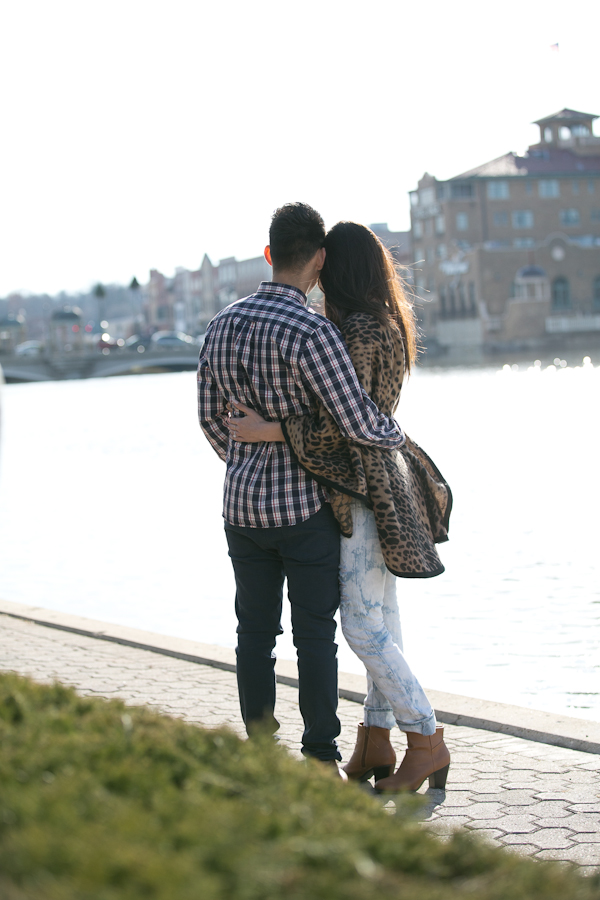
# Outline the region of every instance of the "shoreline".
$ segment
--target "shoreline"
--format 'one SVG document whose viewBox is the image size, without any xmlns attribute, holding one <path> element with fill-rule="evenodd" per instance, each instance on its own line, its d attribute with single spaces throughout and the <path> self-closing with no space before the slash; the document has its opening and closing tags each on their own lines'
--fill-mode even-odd
<svg viewBox="0 0 600 900">
<path fill-rule="evenodd" d="M 517 737 L 532 741 L 600 755 L 600 722 L 588 720 L 425 688 L 435 710 L 438 721 L 443 724 L 460 725 Z M 0 614 L 34 623 L 39 625 L 124 645 L 228 671 L 235 671 L 235 651 L 231 649 L 68 614 L 40 607 L 0 600 Z M 366 692 L 366 676 L 339 672 L 339 696 L 362 705 Z M 297 663 L 287 660 L 276 660 L 276 674 L 278 683 L 298 687 Z"/>
</svg>

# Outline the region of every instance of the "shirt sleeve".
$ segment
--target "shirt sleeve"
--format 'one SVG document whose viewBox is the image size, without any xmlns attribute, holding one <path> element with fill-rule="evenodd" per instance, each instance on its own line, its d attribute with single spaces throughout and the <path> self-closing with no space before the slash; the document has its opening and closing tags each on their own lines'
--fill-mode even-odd
<svg viewBox="0 0 600 900">
<path fill-rule="evenodd" d="M 395 420 L 384 415 L 371 400 L 361 386 L 344 343 L 337 330 L 328 323 L 318 328 L 308 340 L 299 360 L 300 371 L 307 388 L 318 397 L 335 420 L 342 434 L 349 439 L 365 445 L 376 445 L 383 449 L 398 449 L 405 441 L 405 436 Z"/>
<path fill-rule="evenodd" d="M 222 460 L 226 461 L 227 452 L 230 435 L 223 421 L 227 416 L 226 402 L 217 385 L 211 372 L 205 357 L 201 354 L 199 362 L 197 377 L 198 399 L 198 412 L 200 427 L 213 448 Z"/>
</svg>

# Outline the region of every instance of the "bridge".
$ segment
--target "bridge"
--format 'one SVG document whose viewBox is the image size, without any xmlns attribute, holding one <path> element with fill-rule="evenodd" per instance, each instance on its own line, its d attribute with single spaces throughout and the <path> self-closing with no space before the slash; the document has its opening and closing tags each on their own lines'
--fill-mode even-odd
<svg viewBox="0 0 600 900">
<path fill-rule="evenodd" d="M 12 354 L 0 354 L 0 363 L 6 382 L 26 382 L 79 379 L 96 377 L 176 371 L 193 370 L 197 368 L 200 348 L 195 344 L 189 347 L 179 348 L 152 349 L 140 354 L 134 350 L 117 349 L 104 352 L 96 350 L 85 353 L 42 354 L 35 356 L 27 356 Z"/>
</svg>

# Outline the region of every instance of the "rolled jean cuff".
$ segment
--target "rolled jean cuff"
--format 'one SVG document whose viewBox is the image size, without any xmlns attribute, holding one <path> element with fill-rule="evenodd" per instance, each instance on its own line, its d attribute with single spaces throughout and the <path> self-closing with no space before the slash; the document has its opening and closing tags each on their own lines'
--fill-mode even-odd
<svg viewBox="0 0 600 900">
<path fill-rule="evenodd" d="M 372 726 L 391 729 L 397 724 L 391 708 L 372 708 L 364 706 L 364 727 Z"/>
<path fill-rule="evenodd" d="M 406 723 L 395 720 L 392 710 L 381 708 L 377 709 L 364 707 L 364 723 L 365 727 L 372 726 L 391 729 L 397 724 L 400 730 L 406 732 L 413 732 L 428 736 L 435 734 L 437 724 L 434 711 L 430 716 L 415 723 Z"/>
<path fill-rule="evenodd" d="M 409 732 L 415 732 L 425 736 L 430 736 L 435 734 L 437 724 L 434 711 L 428 718 L 424 719 L 419 722 L 406 724 L 405 723 L 397 722 L 398 726 L 402 731 Z"/>
</svg>

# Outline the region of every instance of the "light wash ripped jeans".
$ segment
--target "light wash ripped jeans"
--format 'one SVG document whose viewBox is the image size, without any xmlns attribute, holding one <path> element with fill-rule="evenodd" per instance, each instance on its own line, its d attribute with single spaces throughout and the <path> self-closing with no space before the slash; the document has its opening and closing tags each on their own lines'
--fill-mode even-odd
<svg viewBox="0 0 600 900">
<path fill-rule="evenodd" d="M 351 538 L 341 537 L 340 579 L 341 601 L 340 607 L 342 631 L 349 645 L 366 666 L 368 689 L 364 711 L 364 725 L 392 728 L 396 723 L 401 730 L 430 735 L 435 733 L 436 721 L 434 712 L 422 688 L 412 672 L 403 654 L 400 620 L 396 592 L 396 578 L 386 567 L 380 545 L 374 515 L 361 500 L 352 500 L 353 534 Z"/>
</svg>

